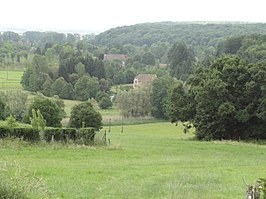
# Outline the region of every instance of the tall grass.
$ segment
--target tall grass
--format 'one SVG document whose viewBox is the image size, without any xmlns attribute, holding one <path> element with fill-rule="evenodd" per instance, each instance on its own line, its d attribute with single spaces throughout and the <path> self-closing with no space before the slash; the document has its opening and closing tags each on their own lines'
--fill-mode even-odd
<svg viewBox="0 0 266 199">
<path fill-rule="evenodd" d="M 9 162 L 4 162 L 0 163 L 0 198 L 7 199 L 15 199 L 38 198 L 51 198 L 51 193 L 44 184 L 43 179 L 37 176 L 36 173 L 31 173 L 27 171 L 24 171 L 20 166 L 20 165 L 15 162 L 7 163 Z"/>
</svg>

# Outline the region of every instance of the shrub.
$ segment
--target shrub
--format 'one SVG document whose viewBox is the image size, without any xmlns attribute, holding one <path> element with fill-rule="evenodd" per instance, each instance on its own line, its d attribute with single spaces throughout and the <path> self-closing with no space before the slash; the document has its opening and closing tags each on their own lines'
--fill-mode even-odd
<svg viewBox="0 0 266 199">
<path fill-rule="evenodd" d="M 22 139 L 27 141 L 34 142 L 39 141 L 40 139 L 39 131 L 37 129 L 29 128 L 13 128 L 15 129 L 11 129 L 11 133 L 10 136 L 13 137 L 18 138 L 22 138 Z"/>
<path fill-rule="evenodd" d="M 47 142 L 51 142 L 52 141 L 52 137 L 54 137 L 54 141 L 65 142 L 69 141 L 67 140 L 72 140 L 76 143 L 81 144 L 89 144 L 93 143 L 95 135 L 95 130 L 92 128 L 84 128 L 80 129 L 70 128 L 63 129 L 59 128 L 48 128 L 50 129 L 45 129 L 44 134 L 44 138 Z"/>
<path fill-rule="evenodd" d="M 5 138 L 9 136 L 10 137 L 16 138 L 20 138 L 27 141 L 35 142 L 40 140 L 40 138 L 38 130 L 31 128 L 21 128 L 15 127 L 17 128 L 0 127 L 0 138 Z"/>
<path fill-rule="evenodd" d="M 83 127 L 92 127 L 96 129 L 98 129 L 101 127 L 102 123 L 102 119 L 101 114 L 94 109 L 91 103 L 87 102 L 86 102 L 74 106 L 71 111 L 71 114 L 69 124 L 70 127 L 80 128 Z"/>
<path fill-rule="evenodd" d="M 92 128 L 82 128 L 77 130 L 77 134 L 78 142 L 80 142 L 81 140 L 82 144 L 83 144 L 87 145 L 93 143 L 95 135 L 96 134 L 94 129 Z"/>
<path fill-rule="evenodd" d="M 44 138 L 47 142 L 51 142 L 53 137 L 54 141 L 62 141 L 62 137 L 61 139 L 62 135 L 61 136 L 62 132 L 62 129 L 60 128 L 48 128 L 50 129 L 45 129 L 44 134 Z"/>
<path fill-rule="evenodd" d="M 66 140 L 71 139 L 72 140 L 76 140 L 77 136 L 77 133 L 75 128 L 65 128 L 67 129 L 62 129 L 62 134 L 65 138 Z"/>
<path fill-rule="evenodd" d="M 73 142 L 80 144 L 86 144 L 86 145 L 90 144 L 94 142 L 95 132 L 94 128 L 81 128 L 83 129 L 67 128 L 64 129 L 60 128 L 48 128 L 44 130 L 44 132 L 43 137 L 46 142 L 51 142 L 53 138 L 53 140 L 59 142 L 68 142 L 69 140 L 73 140 Z M 36 142 L 40 140 L 40 133 L 37 129 L 29 128 L 13 128 L 13 129 L 3 126 L 4 127 L 0 127 L 0 138 L 5 138 L 10 137 L 15 138 L 19 138 L 23 140 L 32 142 Z"/>
<path fill-rule="evenodd" d="M 0 127 L 0 138 L 4 138 L 9 136 L 11 132 L 11 131 L 12 130 L 7 127 Z"/>
<path fill-rule="evenodd" d="M 12 128 L 17 126 L 16 119 L 16 117 L 12 115 L 11 115 L 7 118 L 6 119 L 6 123 L 8 127 Z"/>
<path fill-rule="evenodd" d="M 103 109 L 107 109 L 111 107 L 112 107 L 112 103 L 110 99 L 110 97 L 102 97 L 104 98 L 100 99 L 99 104 L 100 108 Z"/>
<path fill-rule="evenodd" d="M 24 118 L 24 122 L 29 123 L 30 123 L 30 118 L 33 117 L 32 113 L 32 109 L 39 110 L 40 110 L 41 113 L 44 119 L 45 121 L 46 119 L 46 125 L 49 126 L 56 127 L 60 127 L 61 125 L 62 116 L 60 114 L 60 109 L 58 105 L 53 102 L 49 99 L 43 98 L 35 98 L 33 102 L 30 105 L 28 109 L 27 113 Z"/>
</svg>

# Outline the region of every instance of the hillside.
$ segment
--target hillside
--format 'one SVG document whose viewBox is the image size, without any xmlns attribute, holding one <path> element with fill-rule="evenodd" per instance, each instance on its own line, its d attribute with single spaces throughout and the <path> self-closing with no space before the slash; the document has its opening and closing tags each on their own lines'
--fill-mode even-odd
<svg viewBox="0 0 266 199">
<path fill-rule="evenodd" d="M 196 46 L 211 46 L 216 47 L 219 42 L 223 39 L 227 37 L 238 36 L 248 34 L 266 34 L 266 24 L 260 23 L 234 23 L 230 22 L 217 23 L 199 22 L 191 23 L 169 22 L 159 22 L 157 23 L 150 23 L 138 24 L 130 26 L 125 26 L 111 29 L 100 34 L 96 36 L 96 44 L 101 45 L 121 45 L 128 44 L 137 45 L 141 46 L 145 44 L 149 46 L 157 42 L 166 42 L 173 43 L 177 40 L 181 40 L 185 42 L 189 45 Z"/>
</svg>

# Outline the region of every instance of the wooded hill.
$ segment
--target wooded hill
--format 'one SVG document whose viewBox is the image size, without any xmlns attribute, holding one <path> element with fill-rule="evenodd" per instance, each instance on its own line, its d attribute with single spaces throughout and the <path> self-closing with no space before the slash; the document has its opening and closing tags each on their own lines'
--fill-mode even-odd
<svg viewBox="0 0 266 199">
<path fill-rule="evenodd" d="M 95 44 L 98 45 L 112 46 L 116 47 L 126 45 L 124 44 L 129 44 L 137 46 L 141 46 L 146 45 L 150 46 L 156 43 L 165 42 L 172 44 L 176 42 L 177 40 L 185 42 L 188 46 L 193 46 L 196 55 L 200 60 L 207 55 L 215 54 L 217 52 L 215 50 L 219 43 L 225 39 L 229 37 L 233 37 L 237 36 L 253 34 L 266 34 L 266 24 L 260 23 L 232 23 L 226 22 L 222 23 L 194 22 L 189 23 L 173 22 L 159 22 L 157 23 L 146 23 L 120 27 L 111 29 L 96 36 L 95 40 Z"/>
<path fill-rule="evenodd" d="M 149 46 L 157 42 L 165 42 L 174 43 L 177 39 L 183 41 L 189 45 L 198 46 L 216 46 L 220 41 L 222 39 L 226 37 L 238 36 L 246 34 L 261 34 L 266 33 L 266 24 L 260 23 L 209 23 L 205 22 L 199 23 L 162 22 L 161 22 L 156 23 L 146 23 L 120 27 L 111 29 L 100 34 L 96 36 L 96 44 L 103 45 L 122 45 L 126 44 L 139 45 L 145 45 L 145 44 Z"/>
</svg>

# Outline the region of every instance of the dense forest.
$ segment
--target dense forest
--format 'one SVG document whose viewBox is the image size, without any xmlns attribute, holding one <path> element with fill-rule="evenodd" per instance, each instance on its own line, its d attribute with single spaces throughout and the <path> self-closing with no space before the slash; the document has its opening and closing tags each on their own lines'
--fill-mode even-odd
<svg viewBox="0 0 266 199">
<path fill-rule="evenodd" d="M 209 23 L 205 22 L 199 23 L 164 22 L 158 23 L 150 23 L 138 24 L 131 26 L 127 26 L 111 29 L 96 36 L 95 41 L 97 45 L 118 46 L 122 46 L 126 44 L 130 44 L 140 46 L 146 45 L 151 46 L 157 43 L 167 43 L 172 44 L 179 40 L 184 42 L 188 45 L 193 46 L 198 57 L 202 57 L 206 54 L 215 53 L 215 49 L 221 41 L 228 37 L 244 35 L 249 34 L 265 34 L 266 30 L 266 24 L 262 24 L 234 23 Z"/>
<path fill-rule="evenodd" d="M 228 23 L 185 23 L 163 22 L 161 23 L 149 23 L 115 28 L 97 35 L 68 34 L 52 32 L 39 32 L 29 31 L 22 34 L 11 32 L 4 32 L 0 34 L 0 67 L 7 69 L 16 68 L 24 71 L 21 83 L 24 89 L 33 92 L 40 92 L 46 96 L 57 96 L 63 99 L 74 99 L 84 101 L 92 98 L 96 99 L 102 108 L 109 108 L 112 104 L 109 96 L 114 94 L 110 87 L 124 84 L 132 84 L 135 76 L 139 74 L 156 74 L 157 78 L 149 88 L 144 88 L 131 90 L 126 85 L 122 91 L 117 91 L 117 105 L 125 116 L 142 116 L 151 115 L 157 118 L 169 119 L 173 122 L 181 121 L 189 122 L 186 127 L 195 127 L 197 137 L 201 139 L 233 139 L 266 138 L 265 126 L 266 104 L 265 88 L 266 84 L 266 24 Z M 118 59 L 105 60 L 105 54 L 115 54 L 124 55 L 128 58 L 124 64 Z"/>
</svg>

